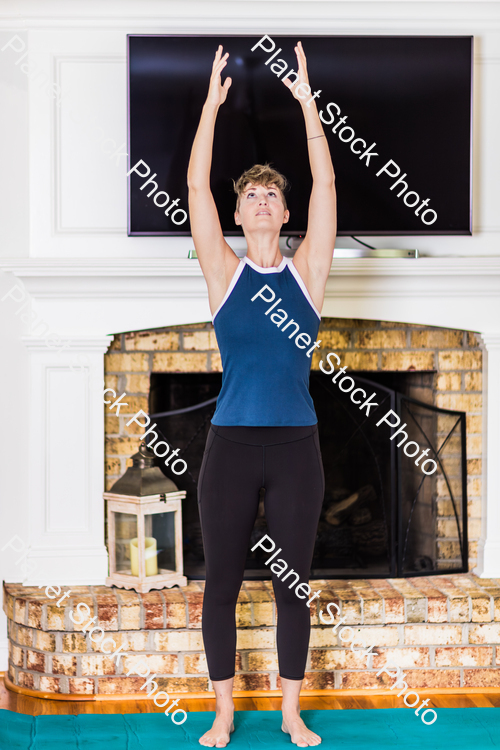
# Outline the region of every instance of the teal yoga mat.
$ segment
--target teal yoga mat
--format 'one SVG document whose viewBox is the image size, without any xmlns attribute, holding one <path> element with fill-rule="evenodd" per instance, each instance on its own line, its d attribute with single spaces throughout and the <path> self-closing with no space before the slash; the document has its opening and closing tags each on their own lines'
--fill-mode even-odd
<svg viewBox="0 0 500 750">
<path fill-rule="evenodd" d="M 303 711 L 302 715 L 309 727 L 323 738 L 322 748 L 353 750 L 372 750 L 394 748 L 421 750 L 483 750 L 500 747 L 500 709 L 493 708 L 437 709 L 438 720 L 433 724 L 426 727 L 411 709 L 395 709 L 345 710 L 319 710 Z M 163 713 L 139 714 L 40 716 L 36 717 L 0 710 L 0 750 L 180 750 L 202 748 L 197 739 L 210 727 L 215 712 L 192 712 L 183 725 L 175 726 Z M 280 729 L 281 713 L 277 711 L 241 711 L 235 715 L 235 730 L 229 746 L 232 750 L 264 750 L 272 748 L 296 748 Z"/>
</svg>

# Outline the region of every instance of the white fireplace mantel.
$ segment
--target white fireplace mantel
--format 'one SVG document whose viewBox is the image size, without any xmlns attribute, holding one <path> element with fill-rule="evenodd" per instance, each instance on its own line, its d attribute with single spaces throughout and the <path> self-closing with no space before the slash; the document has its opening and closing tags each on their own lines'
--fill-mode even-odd
<svg viewBox="0 0 500 750">
<path fill-rule="evenodd" d="M 29 258 L 25 259 L 0 259 L 0 269 L 11 272 L 20 279 L 36 302 L 39 313 L 61 333 L 74 332 L 101 334 L 210 320 L 206 287 L 198 261 L 179 258 L 70 259 L 52 258 Z M 323 310 L 324 316 L 389 320 L 494 333 L 500 330 L 500 257 L 429 257 L 416 259 L 388 258 L 333 259 Z M 60 304 L 65 304 L 62 316 Z"/>
<path fill-rule="evenodd" d="M 114 333 L 211 320 L 206 288 L 198 261 L 183 259 L 30 259 L 1 259 L 0 270 L 12 273 L 24 286 L 36 312 L 69 346 L 60 353 L 41 345 L 34 332 L 26 330 L 23 339 L 27 349 L 30 375 L 29 444 L 30 505 L 31 511 L 30 556 L 39 567 L 23 582 L 34 585 L 49 580 L 63 584 L 103 583 L 107 572 L 102 533 L 104 477 L 104 452 L 102 403 L 103 355 Z M 489 577 L 500 577 L 500 393 L 500 258 L 490 257 L 468 258 L 437 257 L 414 259 L 333 259 L 323 310 L 323 316 L 385 320 L 471 330 L 481 334 L 485 355 L 484 416 L 486 440 L 483 449 L 483 526 L 476 573 Z M 88 381 L 70 365 L 76 354 L 87 354 Z M 13 313 L 9 299 L 0 306 L 0 318 Z M 72 477 L 76 491 L 66 491 Z M 62 436 L 76 434 L 80 437 L 66 441 Z M 52 455 L 41 445 L 52 446 L 56 456 Z"/>
</svg>

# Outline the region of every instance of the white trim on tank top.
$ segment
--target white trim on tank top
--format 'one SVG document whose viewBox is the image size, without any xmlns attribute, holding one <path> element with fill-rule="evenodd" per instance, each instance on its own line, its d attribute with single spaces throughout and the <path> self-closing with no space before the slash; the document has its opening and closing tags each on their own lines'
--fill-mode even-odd
<svg viewBox="0 0 500 750">
<path fill-rule="evenodd" d="M 263 274 L 274 273 L 278 273 L 282 271 L 287 264 L 287 258 L 284 256 L 279 266 L 261 267 L 256 264 L 250 259 L 246 255 L 241 259 L 252 268 L 259 273 Z"/>
<path fill-rule="evenodd" d="M 247 264 L 256 271 L 261 274 L 274 273 L 280 273 L 287 266 L 294 277 L 304 295 L 317 316 L 321 321 L 321 313 L 317 310 L 304 282 L 294 264 L 292 259 L 284 256 L 279 266 L 268 267 L 264 268 L 259 266 L 245 255 L 240 261 L 231 280 L 230 284 L 222 301 L 212 317 L 212 323 L 232 292 L 244 268 L 245 264 Z"/>
<path fill-rule="evenodd" d="M 243 259 L 241 259 L 234 273 L 228 288 L 226 292 L 222 301 L 215 312 L 212 317 L 212 324 L 214 321 L 216 316 L 219 312 L 227 300 L 235 286 L 245 266 Z"/>
<path fill-rule="evenodd" d="M 302 291 L 304 295 L 310 304 L 312 308 L 321 321 L 321 313 L 317 309 L 311 297 L 303 280 L 293 262 L 293 258 L 286 258 L 287 264 L 290 271 L 294 277 Z"/>
</svg>

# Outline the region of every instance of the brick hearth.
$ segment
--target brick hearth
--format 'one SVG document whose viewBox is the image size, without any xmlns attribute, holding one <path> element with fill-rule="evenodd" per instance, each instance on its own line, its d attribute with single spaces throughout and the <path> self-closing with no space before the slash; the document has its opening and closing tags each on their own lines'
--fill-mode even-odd
<svg viewBox="0 0 500 750">
<path fill-rule="evenodd" d="M 4 583 L 4 605 L 9 627 L 9 679 L 16 685 L 34 690 L 67 694 L 117 694 L 138 693 L 144 679 L 126 673 L 144 658 L 158 678 L 158 687 L 172 693 L 200 693 L 211 689 L 202 643 L 201 616 L 204 582 L 192 581 L 187 587 L 161 590 L 144 594 L 98 586 L 71 588 L 71 595 L 59 606 L 40 589 Z M 389 657 L 405 670 L 405 680 L 411 688 L 470 687 L 500 687 L 500 673 L 495 660 L 500 657 L 500 579 L 481 579 L 471 574 L 403 579 L 310 581 L 314 590 L 321 589 L 320 606 L 324 610 L 328 601 L 338 602 L 346 625 L 354 626 L 367 645 L 376 644 L 378 653 L 367 669 L 366 658 L 345 648 L 330 626 L 320 625 L 317 599 L 311 605 L 312 630 L 304 689 L 388 688 L 395 681 L 384 674 L 377 678 L 376 673 Z M 236 611 L 238 632 L 235 688 L 241 691 L 279 688 L 275 642 L 276 611 L 271 582 L 244 582 Z M 80 601 L 87 604 L 97 624 L 131 655 L 120 659 L 118 666 L 82 633 L 82 626 L 74 625 L 68 616 Z M 61 596 L 70 588 L 62 587 Z"/>
</svg>

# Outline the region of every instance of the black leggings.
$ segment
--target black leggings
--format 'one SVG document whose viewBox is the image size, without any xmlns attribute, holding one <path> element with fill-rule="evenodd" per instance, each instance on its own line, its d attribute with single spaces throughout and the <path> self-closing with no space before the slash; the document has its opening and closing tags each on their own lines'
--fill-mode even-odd
<svg viewBox="0 0 500 750">
<path fill-rule="evenodd" d="M 206 565 L 206 583 L 203 603 L 202 632 L 211 681 L 230 679 L 235 673 L 236 630 L 235 608 L 243 577 L 250 537 L 258 511 L 260 489 L 265 488 L 265 512 L 269 536 L 282 551 L 274 560 L 283 559 L 287 565 L 286 572 L 292 569 L 300 575 L 283 581 L 272 572 L 272 580 L 278 612 L 277 643 L 280 676 L 288 679 L 303 680 L 310 635 L 310 610 L 306 600 L 296 596 L 293 581 L 308 583 L 318 523 L 324 495 L 324 477 L 317 426 L 266 427 L 210 426 L 198 482 L 198 498 Z"/>
</svg>

